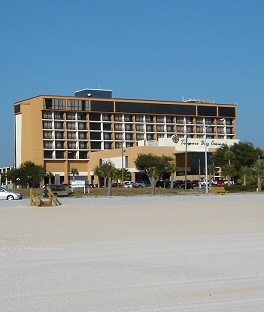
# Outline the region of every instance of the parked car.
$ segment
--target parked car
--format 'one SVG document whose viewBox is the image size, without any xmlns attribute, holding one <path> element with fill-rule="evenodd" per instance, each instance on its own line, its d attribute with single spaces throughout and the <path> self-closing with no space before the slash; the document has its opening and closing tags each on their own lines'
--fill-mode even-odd
<svg viewBox="0 0 264 312">
<path fill-rule="evenodd" d="M 70 197 L 74 195 L 74 194 L 71 188 L 70 187 L 66 187 L 63 185 L 49 184 L 51 185 L 46 185 L 44 189 L 43 194 L 44 197 L 48 197 L 48 188 L 50 188 L 54 195 L 64 197 Z"/>
<path fill-rule="evenodd" d="M 125 188 L 130 188 L 135 187 L 135 182 L 131 181 L 124 181 L 123 186 Z"/>
<path fill-rule="evenodd" d="M 119 188 L 123 186 L 119 183 L 117 182 L 116 182 L 114 183 L 112 183 L 112 187 L 115 188 Z"/>
<path fill-rule="evenodd" d="M 192 183 L 188 182 L 187 185 L 187 189 L 193 189 L 193 187 Z M 185 189 L 185 183 L 181 184 L 179 188 L 184 189 Z"/>
<path fill-rule="evenodd" d="M 0 199 L 11 200 L 20 200 L 24 197 L 23 196 L 21 193 L 17 192 L 13 192 L 6 189 L 2 187 L 0 187 Z"/>
<path fill-rule="evenodd" d="M 137 188 L 142 187 L 150 187 L 151 185 L 149 181 L 138 181 L 135 183 L 135 187 L 139 187 Z"/>
<path fill-rule="evenodd" d="M 157 181 L 156 183 L 156 187 L 163 188 L 169 188 L 171 183 L 170 181 Z"/>
<path fill-rule="evenodd" d="M 198 186 L 199 186 L 199 180 L 192 180 L 191 182 L 193 186 L 193 187 Z"/>
</svg>

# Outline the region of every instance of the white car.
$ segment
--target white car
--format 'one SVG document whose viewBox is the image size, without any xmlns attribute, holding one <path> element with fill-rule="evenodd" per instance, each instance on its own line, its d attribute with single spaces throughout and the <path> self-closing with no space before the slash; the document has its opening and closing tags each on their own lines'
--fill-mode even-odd
<svg viewBox="0 0 264 312">
<path fill-rule="evenodd" d="M 124 181 L 123 186 L 125 188 L 130 188 L 135 187 L 135 182 L 131 181 Z"/>
<path fill-rule="evenodd" d="M 12 192 L 2 187 L 0 187 L 0 199 L 11 200 L 19 200 L 23 198 L 23 195 L 20 193 Z"/>
</svg>

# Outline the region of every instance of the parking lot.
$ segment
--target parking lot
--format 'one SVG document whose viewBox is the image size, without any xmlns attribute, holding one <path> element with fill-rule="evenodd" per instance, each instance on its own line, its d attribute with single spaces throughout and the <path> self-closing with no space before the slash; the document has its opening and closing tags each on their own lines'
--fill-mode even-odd
<svg viewBox="0 0 264 312">
<path fill-rule="evenodd" d="M 1 288 L 0 294 L 1 311 L 94 311 L 152 311 L 263 311 L 264 301 L 264 194 L 251 194 L 156 196 L 116 197 L 62 198 L 62 206 L 41 208 L 29 206 L 29 198 L 18 201 L 0 201 L 0 226 Z"/>
</svg>

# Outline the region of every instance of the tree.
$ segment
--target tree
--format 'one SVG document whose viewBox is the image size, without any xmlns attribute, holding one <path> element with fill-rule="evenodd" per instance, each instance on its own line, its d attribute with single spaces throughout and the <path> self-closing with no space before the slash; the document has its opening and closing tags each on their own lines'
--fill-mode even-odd
<svg viewBox="0 0 264 312">
<path fill-rule="evenodd" d="M 54 176 L 52 172 L 46 172 L 45 176 L 49 179 L 49 184 L 51 184 L 51 178 Z"/>
<path fill-rule="evenodd" d="M 125 168 L 123 168 L 123 171 L 124 181 L 121 182 L 123 182 L 131 179 L 131 174 L 129 170 Z M 117 171 L 117 179 L 122 180 L 122 169 L 116 169 Z"/>
<path fill-rule="evenodd" d="M 154 155 L 150 153 L 148 154 L 138 154 L 138 156 L 135 161 L 135 167 L 140 171 L 144 172 L 148 175 L 151 185 L 151 194 L 154 195 L 155 193 L 155 186 L 158 179 L 161 178 L 164 173 L 172 169 L 171 164 L 173 160 L 171 157 L 163 156 L 165 155 L 159 156 Z"/>
<path fill-rule="evenodd" d="M 233 175 L 236 180 L 239 176 L 239 174 L 241 167 L 246 166 L 249 168 L 255 163 L 258 158 L 263 158 L 264 154 L 264 151 L 259 148 L 253 146 L 253 144 L 248 142 L 240 142 L 238 143 L 234 143 L 231 147 L 225 144 L 220 147 L 211 157 L 212 162 L 217 166 L 223 168 L 227 163 L 227 155 L 224 154 L 229 150 L 232 155 L 232 159 L 230 159 L 233 167 Z"/>
<path fill-rule="evenodd" d="M 106 161 L 103 161 L 101 165 L 100 166 L 96 166 L 93 170 L 95 175 L 99 177 L 99 178 L 102 177 L 104 178 L 104 186 L 106 186 L 106 182 L 108 179 L 108 196 L 111 196 L 112 194 L 112 179 L 115 179 L 117 176 L 117 170 L 114 165 L 110 160 Z"/>
<path fill-rule="evenodd" d="M 216 166 L 214 164 L 210 164 L 208 165 L 209 177 L 209 187 L 211 191 L 212 185 L 212 176 L 214 176 L 216 170 Z"/>
<path fill-rule="evenodd" d="M 241 176 L 243 180 L 243 185 L 246 186 L 247 184 L 247 177 L 251 174 L 252 170 L 252 169 L 247 166 L 242 166 L 239 171 L 239 176 Z"/>
<path fill-rule="evenodd" d="M 258 159 L 253 165 L 253 170 L 257 173 L 258 183 L 258 190 L 259 192 L 262 191 L 261 181 L 264 174 L 264 159 Z"/>
<path fill-rule="evenodd" d="M 12 168 L 8 173 L 8 179 L 12 181 L 13 184 L 18 185 L 33 187 L 39 185 L 43 178 L 45 173 L 43 166 L 39 165 L 37 165 L 33 162 L 29 161 L 26 162 L 21 164 L 19 168 Z"/>
<path fill-rule="evenodd" d="M 73 181 L 75 181 L 75 176 L 80 174 L 79 173 L 79 172 L 77 168 L 71 168 L 71 171 L 70 172 L 73 176 Z"/>
</svg>

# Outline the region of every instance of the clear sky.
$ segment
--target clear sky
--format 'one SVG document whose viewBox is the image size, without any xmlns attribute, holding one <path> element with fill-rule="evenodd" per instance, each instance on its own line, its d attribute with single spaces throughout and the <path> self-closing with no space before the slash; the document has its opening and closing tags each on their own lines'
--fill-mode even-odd
<svg viewBox="0 0 264 312">
<path fill-rule="evenodd" d="M 181 0 L 151 0 L 117 1 L 85 0 L 24 1 L 1 0 L 0 37 L 1 49 L 0 138 L 0 167 L 13 165 L 14 149 L 14 127 L 13 104 L 18 101 L 42 94 L 63 95 L 74 95 L 74 91 L 87 88 L 113 89 L 113 97 L 141 99 L 178 100 L 193 98 L 198 99 L 210 99 L 218 103 L 237 103 L 238 110 L 237 127 L 237 137 L 242 141 L 252 142 L 256 146 L 264 149 L 264 0 L 258 0 Z"/>
</svg>

